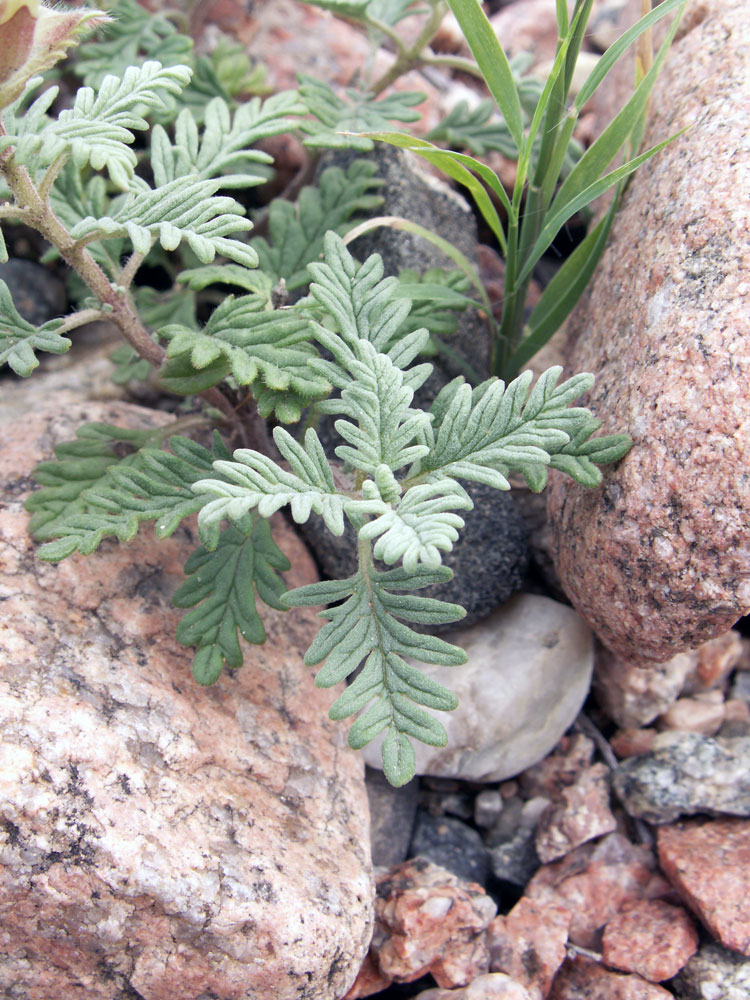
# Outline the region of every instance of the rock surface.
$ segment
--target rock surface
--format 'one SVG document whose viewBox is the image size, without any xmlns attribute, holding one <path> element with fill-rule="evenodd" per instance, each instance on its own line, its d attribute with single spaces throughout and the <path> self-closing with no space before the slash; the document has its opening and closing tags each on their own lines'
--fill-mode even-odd
<svg viewBox="0 0 750 1000">
<path fill-rule="evenodd" d="M 579 775 L 574 783 L 561 791 L 559 802 L 553 804 L 543 815 L 537 828 L 535 842 L 537 853 L 542 862 L 546 863 L 560 858 L 579 845 L 615 830 L 617 824 L 609 806 L 610 790 L 609 770 L 605 764 L 598 763 L 587 768 Z"/>
<path fill-rule="evenodd" d="M 361 763 L 345 747 L 345 735 L 325 719 L 330 696 L 316 689 L 301 657 L 316 625 L 309 611 L 266 614 L 267 645 L 254 648 L 244 667 L 206 690 L 191 680 L 191 653 L 173 635 L 179 614 L 169 603 L 195 539 L 189 526 L 155 546 L 150 527 L 128 546 L 106 541 L 95 554 L 52 565 L 36 561 L 22 505 L 33 467 L 85 420 L 154 427 L 165 415 L 118 403 L 42 408 L 6 428 L 0 454 L 3 624 L 0 628 L 0 728 L 3 734 L 0 756 L 0 995 L 44 998 L 85 995 L 86 1000 L 111 1000 L 116 992 L 156 1000 L 212 996 L 224 1000 L 267 996 L 334 1000 L 351 984 L 368 946 L 372 906 L 367 839 L 367 814 Z M 290 586 L 315 580 L 311 559 L 294 535 L 280 524 L 278 537 L 293 562 Z"/>
<path fill-rule="evenodd" d="M 565 947 L 571 915 L 567 907 L 552 903 L 541 903 L 523 896 L 507 915 L 496 917 L 489 926 L 487 933 L 487 943 L 490 953 L 490 967 L 493 972 L 504 972 L 524 986 L 533 997 L 543 998 L 547 996 L 556 972 L 566 957 Z"/>
<path fill-rule="evenodd" d="M 392 867 L 401 863 L 407 856 L 417 809 L 418 791 L 418 781 L 413 780 L 398 788 L 392 787 L 380 770 L 366 768 L 366 786 L 370 817 L 370 845 L 373 865 L 379 867 Z"/>
<path fill-rule="evenodd" d="M 654 823 L 668 823 L 680 816 L 700 813 L 750 816 L 750 738 L 705 737 L 692 733 L 667 732 L 656 736 L 650 751 L 642 756 L 623 761 L 613 775 L 613 787 L 629 814 Z"/>
<path fill-rule="evenodd" d="M 556 977 L 548 1000 L 610 1000 L 672 1000 L 672 994 L 661 987 L 648 982 L 636 974 L 623 974 L 608 970 L 590 959 L 578 956 L 574 959 L 568 959 Z"/>
<path fill-rule="evenodd" d="M 697 950 L 699 941 L 698 935 L 692 922 L 684 909 L 672 906 L 661 900 L 645 900 L 635 903 L 609 921 L 603 933 L 602 954 L 605 963 L 618 970 L 637 973 L 649 981 L 660 982 L 674 977 Z"/>
<path fill-rule="evenodd" d="M 598 948 L 602 929 L 620 911 L 640 900 L 670 897 L 672 893 L 669 885 L 656 869 L 656 859 L 646 846 L 632 844 L 620 833 L 611 833 L 595 844 L 585 844 L 569 853 L 562 861 L 543 866 L 527 886 L 526 893 L 533 900 L 567 907 L 572 915 L 569 931 L 569 941 L 584 948 Z"/>
<path fill-rule="evenodd" d="M 375 927 L 367 963 L 347 996 L 347 1000 L 369 995 L 391 982 L 410 982 L 430 973 L 442 989 L 465 986 L 488 971 L 489 961 L 484 932 L 496 914 L 496 904 L 478 885 L 463 881 L 447 871 L 421 858 L 417 858 L 379 876 L 376 883 Z"/>
<path fill-rule="evenodd" d="M 739 634 L 734 629 L 690 651 L 678 654 L 665 662 L 657 663 L 639 657 L 623 658 L 602 647 L 597 648 L 594 670 L 594 689 L 600 704 L 609 716 L 622 727 L 639 727 L 648 724 L 668 709 L 682 693 L 689 693 L 709 689 L 720 682 L 734 667 L 742 656 L 742 647 Z"/>
<path fill-rule="evenodd" d="M 713 821 L 691 821 L 660 828 L 658 832 L 658 846 L 660 865 L 685 902 L 724 946 L 750 957 L 750 914 L 747 903 L 750 896 L 750 821 L 728 819 Z"/>
<path fill-rule="evenodd" d="M 745 1000 L 750 994 L 750 961 L 734 952 L 729 951 L 714 943 L 708 943 L 703 945 L 674 980 L 673 984 L 681 1000 Z"/>
<path fill-rule="evenodd" d="M 523 594 L 515 597 L 488 619 L 466 629 L 446 633 L 446 637 L 466 649 L 470 660 L 459 668 L 425 666 L 425 673 L 456 693 L 460 701 L 458 709 L 440 716 L 449 736 L 445 749 L 416 745 L 416 772 L 485 782 L 498 781 L 517 774 L 546 755 L 574 720 L 588 691 L 593 656 L 591 634 L 572 609 L 540 596 Z M 372 767 L 382 767 L 379 738 L 364 750 L 365 761 Z"/>
<path fill-rule="evenodd" d="M 489 853 L 479 833 L 461 820 L 442 816 L 434 816 L 424 813 L 419 813 L 409 851 L 411 857 L 421 856 L 446 869 L 461 878 L 485 886 L 490 872 L 490 860 Z"/>
<path fill-rule="evenodd" d="M 490 973 L 479 977 L 466 987 L 462 989 L 452 990 L 429 990 L 419 993 L 414 1000 L 533 1000 L 532 996 L 519 984 L 506 975 L 498 973 L 494 974 Z"/>
<path fill-rule="evenodd" d="M 597 372 L 597 381 L 586 402 L 609 431 L 630 432 L 635 446 L 617 468 L 605 470 L 602 488 L 589 492 L 557 476 L 550 492 L 548 509 L 556 528 L 556 566 L 570 598 L 606 645 L 622 657 L 640 656 L 660 662 L 725 631 L 750 609 L 750 549 L 748 545 L 750 438 L 750 284 L 746 280 L 750 218 L 747 202 L 734 194 L 750 187 L 750 139 L 746 126 L 750 105 L 750 68 L 746 57 L 750 28 L 744 0 L 693 0 L 686 16 L 687 29 L 670 54 L 651 98 L 652 119 L 643 143 L 648 146 L 689 125 L 688 132 L 640 170 L 627 191 L 597 275 L 570 322 L 570 369 Z"/>
</svg>

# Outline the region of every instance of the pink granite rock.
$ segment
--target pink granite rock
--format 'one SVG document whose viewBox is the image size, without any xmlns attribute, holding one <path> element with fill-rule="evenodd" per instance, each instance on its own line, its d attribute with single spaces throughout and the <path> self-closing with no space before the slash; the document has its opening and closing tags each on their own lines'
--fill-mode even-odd
<svg viewBox="0 0 750 1000">
<path fill-rule="evenodd" d="M 543 903 L 523 896 L 506 917 L 498 916 L 492 921 L 487 931 L 487 944 L 490 954 L 490 967 L 493 972 L 505 972 L 528 990 L 532 996 L 543 998 L 547 996 L 554 976 L 566 956 L 565 947 L 571 918 L 571 914 L 567 907 L 553 903 Z"/>
<path fill-rule="evenodd" d="M 715 697 L 708 699 L 704 697 L 686 698 L 680 698 L 664 713 L 657 720 L 657 727 L 661 730 L 679 731 L 696 733 L 706 736 L 713 736 L 719 731 L 725 719 L 725 710 L 723 694 L 717 690 L 704 693 Z"/>
<path fill-rule="evenodd" d="M 613 720 L 624 727 L 638 727 L 649 723 L 667 710 L 683 692 L 693 693 L 708 689 L 721 682 L 742 659 L 743 649 L 739 634 L 733 629 L 689 651 L 681 653 L 659 664 L 640 656 L 624 658 L 601 646 L 597 648 L 594 670 L 594 688 L 600 705 Z"/>
<path fill-rule="evenodd" d="M 750 910 L 747 905 L 750 894 L 750 821 L 744 819 L 688 821 L 658 828 L 658 848 L 661 867 L 682 898 L 718 940 L 726 947 L 750 957 Z"/>
<path fill-rule="evenodd" d="M 538 763 L 526 769 L 518 778 L 518 783 L 523 796 L 528 799 L 538 796 L 543 796 L 551 800 L 558 799 L 565 788 L 575 783 L 579 776 L 592 763 L 594 752 L 594 743 L 590 738 L 580 733 L 563 736 L 555 750 Z"/>
<path fill-rule="evenodd" d="M 736 194 L 750 187 L 750 143 L 746 126 L 750 108 L 750 29 L 745 0 L 693 0 L 688 10 L 688 29 L 676 43 L 652 97 L 653 116 L 644 141 L 648 146 L 687 126 L 689 131 L 641 169 L 628 189 L 597 275 L 570 323 L 570 368 L 597 373 L 597 381 L 586 401 L 608 430 L 630 432 L 635 446 L 616 468 L 606 471 L 601 489 L 588 491 L 556 476 L 547 507 L 556 530 L 556 566 L 570 599 L 608 647 L 620 655 L 662 661 L 725 631 L 750 608 L 750 481 L 745 474 L 750 462 L 750 283 L 747 279 L 750 217 L 746 200 Z"/>
<path fill-rule="evenodd" d="M 378 877 L 376 884 L 375 928 L 370 949 L 370 959 L 346 999 L 354 1000 L 382 988 L 382 981 L 410 982 L 430 973 L 442 989 L 464 986 L 489 970 L 489 959 L 484 932 L 496 914 L 497 906 L 478 884 L 464 881 L 442 868 L 420 857 L 408 861 Z"/>
<path fill-rule="evenodd" d="M 570 852 L 562 861 L 546 865 L 539 869 L 527 886 L 526 895 L 536 901 L 560 905 L 570 910 L 572 916 L 569 932 L 569 940 L 582 947 L 593 948 L 599 947 L 602 929 L 617 913 L 628 905 L 643 899 L 668 898 L 672 895 L 669 885 L 656 869 L 656 859 L 647 847 L 633 844 L 620 834 L 611 833 L 595 844 L 585 844 Z"/>
<path fill-rule="evenodd" d="M 86 420 L 145 426 L 163 424 L 168 416 L 121 403 L 56 406 L 51 404 L 4 428 L 0 468 L 5 500 L 0 510 L 0 591 L 4 611 L 0 633 L 0 951 L 0 995 L 48 1000 L 63 995 L 108 1000 L 125 993 L 151 1000 L 270 997 L 339 998 L 352 982 L 369 943 L 372 901 L 366 806 L 361 763 L 345 746 L 345 734 L 325 718 L 331 694 L 316 689 L 301 657 L 317 626 L 310 611 L 263 612 L 269 642 L 246 650 L 246 665 L 208 689 L 196 685 L 190 673 L 191 654 L 173 635 L 180 613 L 169 605 L 185 559 L 195 545 L 195 528 L 185 527 L 157 546 L 149 526 L 128 546 L 107 541 L 88 559 L 75 555 L 56 566 L 36 560 L 22 504 L 33 466 Z M 279 521 L 277 537 L 294 564 L 286 580 L 294 586 L 316 579 L 312 561 L 295 535 Z"/>
<path fill-rule="evenodd" d="M 661 987 L 648 982 L 636 974 L 624 974 L 610 971 L 596 962 L 584 957 L 578 956 L 576 958 L 567 960 L 556 977 L 548 1000 L 611 1000 L 673 1000 L 673 995 Z"/>
<path fill-rule="evenodd" d="M 694 925 L 684 909 L 672 906 L 661 900 L 644 900 L 633 904 L 613 918 L 606 926 L 603 934 L 602 953 L 604 962 L 611 967 L 628 972 L 633 972 L 652 982 L 659 982 L 670 979 L 678 973 L 698 949 L 699 939 Z"/>
<path fill-rule="evenodd" d="M 416 996 L 415 1000 L 536 1000 L 522 985 L 501 973 L 481 975 L 463 989 L 449 990 L 438 989 L 423 991 Z"/>
<path fill-rule="evenodd" d="M 535 845 L 540 860 L 545 863 L 558 859 L 574 848 L 588 841 L 615 830 L 617 824 L 609 806 L 610 788 L 608 767 L 601 762 L 585 769 L 572 785 L 562 790 L 558 802 L 554 802 L 541 818 L 536 832 Z"/>
</svg>

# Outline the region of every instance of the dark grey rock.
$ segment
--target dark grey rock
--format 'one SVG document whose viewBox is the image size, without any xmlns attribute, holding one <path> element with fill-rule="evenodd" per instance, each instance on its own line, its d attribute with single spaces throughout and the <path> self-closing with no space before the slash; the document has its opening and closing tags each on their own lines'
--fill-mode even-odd
<svg viewBox="0 0 750 1000">
<path fill-rule="evenodd" d="M 0 278 L 8 285 L 16 308 L 22 317 L 31 324 L 40 325 L 65 313 L 67 306 L 64 284 L 56 275 L 46 268 L 33 262 L 17 258 L 13 258 L 4 263 L 0 263 Z"/>
<path fill-rule="evenodd" d="M 372 861 L 374 866 L 393 867 L 406 860 L 413 830 L 418 798 L 418 781 L 415 779 L 396 789 L 389 783 L 382 772 L 368 767 L 365 774 L 365 781 L 370 813 L 370 834 Z"/>
<path fill-rule="evenodd" d="M 750 816 L 750 738 L 711 738 L 692 733 L 666 733 L 657 738 L 656 747 L 648 753 L 622 762 L 613 774 L 613 788 L 630 815 L 654 823 L 671 823 L 680 816 L 701 813 L 716 815 Z"/>
<path fill-rule="evenodd" d="M 434 597 L 461 605 L 468 612 L 461 625 L 468 626 L 486 617 L 521 588 L 529 559 L 525 528 L 511 495 L 499 492 L 483 484 L 463 483 L 475 505 L 473 510 L 461 512 L 465 527 L 450 553 L 443 554 L 443 563 L 453 570 L 454 578 L 445 584 L 420 590 L 420 596 Z M 328 531 L 320 518 L 314 515 L 300 529 L 313 551 L 323 574 L 332 579 L 346 578 L 357 571 L 356 533 L 347 522 L 345 534 L 337 538 Z M 431 632 L 445 631 L 456 626 L 450 624 L 430 628 Z"/>
<path fill-rule="evenodd" d="M 462 513 L 466 526 L 456 546 L 443 560 L 455 572 L 453 581 L 419 593 L 457 603 L 466 609 L 465 626 L 479 621 L 508 600 L 521 587 L 530 560 L 525 525 L 511 496 L 480 484 L 464 483 L 475 504 L 474 510 Z M 465 198 L 424 170 L 415 157 L 381 143 L 367 157 L 376 163 L 379 176 L 385 181 L 381 191 L 385 201 L 379 214 L 403 216 L 437 232 L 478 266 L 477 224 Z M 433 266 L 455 267 L 454 263 L 427 240 L 402 231 L 382 227 L 356 240 L 349 248 L 360 261 L 376 251 L 382 255 L 386 275 L 394 275 L 409 267 L 421 273 Z M 356 546 L 351 528 L 340 538 L 333 538 L 315 516 L 301 530 L 313 550 L 323 573 L 332 578 L 350 577 L 356 570 Z M 489 370 L 489 341 L 485 323 L 473 309 L 463 315 L 458 332 L 450 339 L 450 347 L 482 375 Z M 436 369 L 416 399 L 416 404 L 427 409 L 442 385 L 459 373 L 459 366 L 442 356 L 432 359 Z M 334 164 L 345 169 L 356 154 L 350 151 L 337 151 L 324 155 L 318 171 Z M 329 456 L 340 442 L 329 421 L 324 421 L 318 431 Z M 429 631 L 445 631 L 449 625 Z"/>
<path fill-rule="evenodd" d="M 462 195 L 427 171 L 416 155 L 377 142 L 375 149 L 365 155 L 376 164 L 378 176 L 385 181 L 378 193 L 385 199 L 377 214 L 384 216 L 400 216 L 430 229 L 458 249 L 478 268 L 478 245 L 476 220 L 470 206 Z M 380 227 L 350 243 L 349 250 L 361 262 L 374 252 L 382 255 L 385 275 L 398 275 L 402 270 L 413 269 L 422 274 L 431 267 L 456 268 L 455 263 L 430 242 L 419 236 L 389 227 Z M 448 339 L 450 348 L 484 378 L 489 371 L 490 344 L 487 323 L 472 309 L 463 314 L 457 332 Z M 437 369 L 422 391 L 425 399 L 431 400 L 444 382 L 464 372 L 460 365 L 442 355 L 432 360 Z M 321 160 L 319 172 L 332 164 L 345 168 L 362 154 L 351 151 L 337 151 L 326 154 Z"/>
<path fill-rule="evenodd" d="M 524 804 L 520 798 L 511 798 L 505 802 L 498 820 L 488 833 L 486 839 L 492 869 L 496 878 L 524 888 L 541 864 L 535 846 L 535 834 L 541 812 L 549 805 L 548 800 L 537 797 Z"/>
<path fill-rule="evenodd" d="M 703 945 L 671 983 L 679 1000 L 746 1000 L 750 995 L 750 960 L 739 954 L 723 948 L 719 944 L 710 943 Z"/>
<path fill-rule="evenodd" d="M 486 885 L 490 870 L 489 854 L 478 832 L 460 820 L 443 816 L 435 817 L 421 811 L 417 817 L 414 833 L 409 850 L 409 857 L 421 856 L 445 868 L 462 879 Z"/>
</svg>

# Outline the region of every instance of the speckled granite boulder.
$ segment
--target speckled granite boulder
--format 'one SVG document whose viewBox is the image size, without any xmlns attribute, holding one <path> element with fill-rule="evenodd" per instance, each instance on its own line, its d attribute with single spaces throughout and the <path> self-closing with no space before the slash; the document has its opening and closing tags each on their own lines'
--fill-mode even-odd
<svg viewBox="0 0 750 1000">
<path fill-rule="evenodd" d="M 129 546 L 106 542 L 88 559 L 75 556 L 56 566 L 36 561 L 22 504 L 33 465 L 85 420 L 145 425 L 165 422 L 165 415 L 119 403 L 50 407 L 5 428 L 0 464 L 5 503 L 0 506 L 0 598 L 3 602 L 0 657 L 0 995 L 48 1000 L 61 996 L 91 1000 L 138 996 L 146 1000 L 255 1000 L 259 998 L 329 1000 L 342 996 L 356 975 L 369 943 L 373 893 L 370 879 L 366 805 L 361 763 L 345 746 L 345 732 L 325 719 L 331 692 L 316 691 L 301 656 L 317 626 L 309 611 L 266 614 L 267 645 L 253 648 L 243 669 L 205 690 L 190 678 L 190 654 L 173 636 L 178 615 L 169 602 L 195 538 L 188 527 L 156 546 L 149 527 Z M 298 585 L 315 579 L 310 558 L 297 538 L 280 523 L 277 538 L 293 562 L 289 583 Z"/>
<path fill-rule="evenodd" d="M 688 132 L 640 170 L 626 194 L 597 276 L 571 321 L 570 369 L 596 372 L 598 379 L 586 402 L 604 422 L 605 431 L 628 431 L 635 441 L 632 451 L 616 468 L 606 471 L 602 488 L 589 492 L 557 476 L 547 506 L 556 531 L 555 564 L 570 599 L 608 646 L 620 655 L 662 661 L 725 631 L 750 608 L 750 480 L 747 475 L 750 459 L 750 207 L 741 193 L 750 189 L 750 63 L 747 58 L 750 30 L 745 0 L 693 0 L 686 15 L 686 30 L 669 57 L 650 104 L 654 111 L 645 141 L 648 146 L 689 125 Z"/>
</svg>

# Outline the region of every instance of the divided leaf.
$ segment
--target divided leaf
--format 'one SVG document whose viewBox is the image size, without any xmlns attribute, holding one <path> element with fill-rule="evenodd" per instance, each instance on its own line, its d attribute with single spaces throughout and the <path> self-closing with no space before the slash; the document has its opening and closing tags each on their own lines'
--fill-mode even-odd
<svg viewBox="0 0 750 1000">
<path fill-rule="evenodd" d="M 342 601 L 320 614 L 329 620 L 317 635 L 304 658 L 310 667 L 327 660 L 315 679 L 319 687 L 333 686 L 351 675 L 365 659 L 364 668 L 332 706 L 329 717 L 339 720 L 361 712 L 349 731 L 349 745 L 358 750 L 384 730 L 388 731 L 383 748 L 384 771 L 389 781 L 398 787 L 410 779 L 414 772 L 414 756 L 408 737 L 436 746 L 444 746 L 448 740 L 443 726 L 420 706 L 447 712 L 457 707 L 456 697 L 409 662 L 406 657 L 428 663 L 456 666 L 467 661 L 464 651 L 438 638 L 415 631 L 404 622 L 436 624 L 458 621 L 465 613 L 456 605 L 397 591 L 413 590 L 450 579 L 453 573 L 445 567 L 433 570 L 420 566 L 409 572 L 401 568 L 379 573 L 370 563 L 348 580 L 310 585 L 287 592 L 281 601 L 288 606 L 303 606 Z"/>
<path fill-rule="evenodd" d="M 162 13 L 148 10 L 135 0 L 116 0 L 116 16 L 104 28 L 99 39 L 95 41 L 89 41 L 77 51 L 72 66 L 73 71 L 84 80 L 86 86 L 97 88 L 106 76 L 112 74 L 122 76 L 129 67 L 140 64 L 146 59 L 158 59 L 165 66 L 191 63 L 193 42 L 188 36 L 180 34 L 170 19 Z"/>
<path fill-rule="evenodd" d="M 175 123 L 175 139 L 173 144 L 161 124 L 153 128 L 151 160 L 156 186 L 161 187 L 185 175 L 193 175 L 203 180 L 221 178 L 222 189 L 244 188 L 263 183 L 267 178 L 266 165 L 274 161 L 269 154 L 249 148 L 260 139 L 290 130 L 296 124 L 286 115 L 303 114 L 305 110 L 292 90 L 274 95 L 263 102 L 257 97 L 243 104 L 232 113 L 226 101 L 218 97 L 211 100 L 205 107 L 205 125 L 201 134 L 194 115 L 187 108 L 181 111 Z M 254 173 L 247 172 L 254 166 L 261 171 Z"/>
<path fill-rule="evenodd" d="M 158 539 L 173 533 L 183 518 L 198 511 L 207 498 L 192 491 L 192 484 L 212 470 L 212 461 L 230 455 L 216 434 L 212 452 L 187 438 L 175 436 L 170 439 L 171 453 L 147 443 L 160 440 L 159 431 L 129 431 L 107 425 L 93 424 L 79 428 L 77 441 L 64 443 L 55 449 L 56 461 L 43 462 L 35 469 L 35 476 L 44 488 L 30 495 L 26 508 L 33 512 L 30 528 L 35 540 L 47 542 L 37 553 L 42 560 L 57 562 L 76 551 L 86 554 L 92 553 L 106 536 L 128 541 L 134 537 L 143 521 L 156 521 L 155 532 Z M 117 442 L 125 442 L 139 449 L 122 458 L 118 453 Z"/>
<path fill-rule="evenodd" d="M 211 549 L 218 539 L 218 525 L 224 517 L 236 522 L 256 507 L 261 516 L 267 518 L 283 506 L 290 505 L 293 518 L 298 523 L 304 523 L 313 511 L 321 516 L 333 535 L 342 535 L 344 531 L 343 513 L 349 497 L 338 493 L 324 451 L 314 430 L 307 429 L 303 447 L 281 427 L 274 429 L 274 440 L 282 455 L 289 463 L 292 471 L 288 472 L 271 459 L 253 450 L 241 449 L 234 452 L 233 461 L 219 461 L 213 468 L 222 475 L 222 480 L 202 479 L 194 485 L 195 491 L 217 497 L 205 505 L 199 514 L 199 529 L 203 542 Z"/>
<path fill-rule="evenodd" d="M 309 283 L 307 265 L 321 256 L 325 232 L 332 231 L 342 235 L 364 215 L 371 212 L 382 204 L 383 199 L 373 192 L 384 182 L 376 177 L 376 164 L 365 160 L 357 160 L 344 171 L 337 167 L 329 167 L 322 172 L 317 186 L 303 187 L 296 204 L 281 198 L 272 200 L 269 211 L 269 240 L 259 237 L 251 239 L 250 245 L 258 253 L 260 269 L 270 276 L 274 285 L 283 279 L 291 292 Z"/>
<path fill-rule="evenodd" d="M 222 531 L 212 552 L 201 545 L 186 561 L 185 571 L 189 578 L 173 595 L 172 602 L 177 607 L 194 609 L 184 616 L 177 628 L 177 638 L 183 645 L 196 647 L 192 673 L 199 683 L 206 685 L 216 682 L 225 664 L 229 668 L 240 668 L 243 658 L 238 639 L 238 631 L 249 643 L 260 644 L 266 640 L 266 632 L 256 606 L 255 593 L 268 605 L 277 610 L 285 610 L 280 600 L 287 587 L 277 572 L 289 570 L 292 566 L 274 542 L 268 522 L 263 519 L 246 516 Z"/>
<path fill-rule="evenodd" d="M 66 337 L 56 332 L 63 323 L 62 319 L 53 319 L 38 327 L 27 322 L 17 311 L 6 283 L 0 279 L 0 365 L 6 364 L 19 376 L 28 377 L 39 364 L 35 351 L 44 351 L 56 354 L 66 353 L 72 342 Z"/>
<path fill-rule="evenodd" d="M 167 359 L 160 373 L 161 382 L 171 391 L 186 394 L 195 393 L 231 375 L 239 385 L 252 386 L 254 395 L 269 394 L 270 409 L 276 408 L 280 418 L 289 419 L 289 406 L 299 420 L 300 408 L 330 391 L 329 383 L 310 368 L 308 361 L 316 356 L 316 349 L 310 342 L 309 324 L 298 307 L 270 311 L 261 295 L 253 294 L 239 297 L 229 296 L 215 309 L 201 332 L 176 323 L 158 330 L 159 338 L 168 340 Z"/>
<path fill-rule="evenodd" d="M 17 143 L 17 157 L 22 163 L 31 152 L 48 164 L 61 154 L 70 153 L 77 168 L 82 169 L 89 164 L 96 170 L 106 169 L 115 185 L 123 190 L 128 190 L 133 177 L 137 159 L 134 151 L 130 147 L 134 140 L 133 130 L 146 130 L 149 123 L 141 116 L 144 110 L 165 108 L 165 95 L 179 94 L 189 81 L 192 70 L 185 66 L 164 67 L 157 61 L 149 61 L 140 66 L 130 66 L 121 78 L 109 75 L 104 78 L 97 92 L 86 86 L 78 90 L 73 108 L 61 111 L 56 122 L 50 122 L 40 134 L 24 136 L 23 141 Z M 14 143 L 14 136 L 3 137 L 2 146 Z"/>
<path fill-rule="evenodd" d="M 405 572 L 413 572 L 420 563 L 433 570 L 441 565 L 440 551 L 450 551 L 464 525 L 463 519 L 450 511 L 457 509 L 471 510 L 473 503 L 460 485 L 448 479 L 439 482 L 415 486 L 407 490 L 395 509 L 383 501 L 372 483 L 365 483 L 363 489 L 364 500 L 350 505 L 349 509 L 361 514 L 375 514 L 376 518 L 359 530 L 359 538 L 375 539 L 374 556 L 390 565 L 402 561 Z"/>
<path fill-rule="evenodd" d="M 165 251 L 174 251 L 185 240 L 203 264 L 211 263 L 218 254 L 250 267 L 258 266 L 257 254 L 245 243 L 228 237 L 231 233 L 252 228 L 252 223 L 245 218 L 242 206 L 229 196 L 215 196 L 222 183 L 221 179 L 203 180 L 192 176 L 178 178 L 153 190 L 143 182 L 133 181 L 133 189 L 111 215 L 99 218 L 87 217 L 73 227 L 71 234 L 75 239 L 129 238 L 136 252 L 147 255 L 156 237 Z"/>
<path fill-rule="evenodd" d="M 356 149 L 367 152 L 373 148 L 373 140 L 355 133 L 386 131 L 393 128 L 393 121 L 412 122 L 419 120 L 421 116 L 414 108 L 426 99 L 423 93 L 399 91 L 382 98 L 376 98 L 365 92 L 353 89 L 346 89 L 346 99 L 338 96 L 329 84 L 303 74 L 298 74 L 300 83 L 299 94 L 314 119 L 301 121 L 298 126 L 308 136 L 304 141 L 305 146 L 316 148 Z"/>
<path fill-rule="evenodd" d="M 500 380 L 490 379 L 472 390 L 460 377 L 444 387 L 432 407 L 434 422 L 429 429 L 429 456 L 421 460 L 412 472 L 413 479 L 426 475 L 431 479 L 447 476 L 483 482 L 500 489 L 511 489 L 506 477 L 513 471 L 520 472 L 534 491 L 540 491 L 546 483 L 548 465 L 563 470 L 585 486 L 599 485 L 601 474 L 589 456 L 599 455 L 602 461 L 612 461 L 607 456 L 623 457 L 630 444 L 626 435 L 589 440 L 600 425 L 587 409 L 569 407 L 570 403 L 593 385 L 593 375 L 579 374 L 557 386 L 562 367 L 549 368 L 529 393 L 533 373 L 526 371 L 507 386 Z"/>
</svg>

